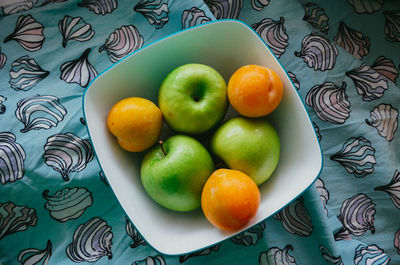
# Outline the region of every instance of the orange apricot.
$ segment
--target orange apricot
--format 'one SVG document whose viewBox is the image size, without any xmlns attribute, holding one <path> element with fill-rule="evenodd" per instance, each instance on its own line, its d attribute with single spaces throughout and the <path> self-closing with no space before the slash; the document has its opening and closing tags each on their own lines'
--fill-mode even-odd
<svg viewBox="0 0 400 265">
<path fill-rule="evenodd" d="M 228 169 L 218 169 L 210 176 L 203 188 L 201 199 L 201 205 L 204 214 L 211 224 L 220 229 L 230 231 L 239 229 L 251 220 L 256 215 L 260 202 L 260 193 L 258 187 L 250 177 L 240 171 Z"/>
<path fill-rule="evenodd" d="M 283 86 L 280 77 L 271 69 L 263 66 L 255 65 L 247 65 L 238 69 L 231 77 L 228 83 L 228 97 L 231 104 L 236 111 L 242 115 L 248 117 L 260 117 L 268 115 L 277 108 L 281 101 L 283 94 Z"/>
<path fill-rule="evenodd" d="M 119 145 L 124 149 L 131 152 L 140 152 L 145 150 L 155 144 L 161 132 L 162 126 L 162 114 L 160 109 L 152 102 L 144 98 L 136 97 L 130 97 L 121 100 L 114 105 L 109 112 L 107 119 L 107 125 L 109 130 L 117 139 Z"/>
</svg>

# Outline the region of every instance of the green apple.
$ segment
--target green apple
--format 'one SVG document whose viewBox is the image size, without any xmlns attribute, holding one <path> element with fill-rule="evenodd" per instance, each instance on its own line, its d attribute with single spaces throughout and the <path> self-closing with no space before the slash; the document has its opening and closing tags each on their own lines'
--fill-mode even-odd
<svg viewBox="0 0 400 265">
<path fill-rule="evenodd" d="M 141 180 L 145 190 L 151 198 L 159 204 L 169 209 L 177 211 L 190 211 L 200 207 L 202 189 L 205 183 L 214 170 L 214 164 L 210 154 L 201 143 L 191 137 L 183 135 L 174 135 L 159 145 L 147 152 L 143 159 L 141 167 Z"/>
<path fill-rule="evenodd" d="M 218 156 L 232 169 L 238 170 L 248 175 L 259 185 L 265 182 L 271 175 L 275 169 L 278 163 L 280 154 L 280 141 L 277 133 L 273 126 L 264 119 L 252 119 L 241 117 L 235 117 L 224 123 L 215 133 L 212 138 L 211 145 L 212 151 Z"/>
<path fill-rule="evenodd" d="M 216 70 L 209 66 L 201 64 L 186 64 L 174 69 L 164 80 L 160 88 L 158 100 L 159 106 L 168 125 L 176 131 L 184 133 L 197 134 L 202 133 L 208 130 L 218 123 L 223 117 L 227 108 L 227 89 L 225 80 Z"/>
</svg>

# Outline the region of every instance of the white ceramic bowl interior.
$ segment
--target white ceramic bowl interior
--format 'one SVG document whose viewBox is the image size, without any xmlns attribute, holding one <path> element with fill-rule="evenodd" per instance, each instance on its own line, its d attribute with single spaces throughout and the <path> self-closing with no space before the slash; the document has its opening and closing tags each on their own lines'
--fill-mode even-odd
<svg viewBox="0 0 400 265">
<path fill-rule="evenodd" d="M 304 106 L 286 72 L 265 44 L 251 28 L 243 23 L 235 20 L 223 20 L 199 26 L 174 34 L 149 45 L 128 56 L 100 75 L 91 83 L 84 95 L 84 113 L 90 137 L 103 172 L 124 210 L 136 228 L 148 243 L 162 254 L 179 255 L 199 250 L 208 247 L 232 236 L 262 221 L 282 208 L 297 197 L 309 187 L 317 177 L 322 167 L 322 158 L 320 148 L 314 130 Z M 124 98 L 134 96 L 147 98 L 157 104 L 158 88 L 167 74 L 175 68 L 186 63 L 201 63 L 213 67 L 220 72 L 227 82 L 235 70 L 244 65 L 251 64 L 264 65 L 276 71 L 284 83 L 284 95 L 280 106 L 268 118 L 277 129 L 281 142 L 281 155 L 279 165 L 269 180 L 260 186 L 261 203 L 257 214 L 248 225 L 239 231 L 227 233 L 214 228 L 203 215 L 201 209 L 188 213 L 178 213 L 160 207 L 145 193 L 140 180 L 140 169 L 142 154 L 129 153 L 120 148 L 115 139 L 108 131 L 106 125 L 106 118 L 109 110 L 116 102 Z M 232 110 L 228 112 L 226 119 L 235 114 Z"/>
</svg>

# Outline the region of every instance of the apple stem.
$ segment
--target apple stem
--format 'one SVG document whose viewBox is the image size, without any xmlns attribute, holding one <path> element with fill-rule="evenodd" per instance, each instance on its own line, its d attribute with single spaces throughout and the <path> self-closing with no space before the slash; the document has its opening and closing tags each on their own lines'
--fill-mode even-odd
<svg viewBox="0 0 400 265">
<path fill-rule="evenodd" d="M 167 153 L 163 145 L 165 143 L 161 140 L 159 140 L 159 145 L 160 143 L 161 149 L 162 151 L 165 156 L 167 155 Z"/>
</svg>

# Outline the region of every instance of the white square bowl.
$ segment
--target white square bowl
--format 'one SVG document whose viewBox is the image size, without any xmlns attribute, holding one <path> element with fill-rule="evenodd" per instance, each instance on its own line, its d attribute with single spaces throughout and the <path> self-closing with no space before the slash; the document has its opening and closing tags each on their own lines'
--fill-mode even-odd
<svg viewBox="0 0 400 265">
<path fill-rule="evenodd" d="M 84 113 L 90 138 L 102 169 L 119 202 L 138 231 L 149 244 L 161 253 L 172 255 L 181 255 L 208 247 L 232 236 L 262 221 L 278 211 L 301 194 L 315 181 L 322 167 L 322 155 L 314 130 L 303 103 L 284 69 L 264 42 L 248 25 L 236 20 L 220 20 L 191 28 L 169 36 L 151 44 L 131 54 L 111 67 L 96 78 L 86 90 L 83 100 Z M 260 186 L 261 203 L 257 214 L 248 225 L 239 231 L 229 233 L 220 231 L 209 223 L 202 213 L 201 209 L 187 213 L 172 212 L 159 206 L 145 193 L 140 180 L 140 169 L 142 154 L 129 153 L 120 148 L 115 139 L 107 130 L 106 119 L 108 112 L 115 103 L 124 98 L 134 96 L 147 98 L 157 104 L 158 88 L 167 74 L 175 68 L 186 63 L 200 63 L 208 65 L 220 72 L 227 82 L 234 71 L 244 65 L 255 64 L 267 66 L 277 72 L 284 84 L 284 95 L 280 105 L 268 118 L 277 130 L 281 141 L 281 153 L 279 165 L 270 179 Z M 235 115 L 233 111 L 229 111 L 225 119 Z"/>
</svg>

